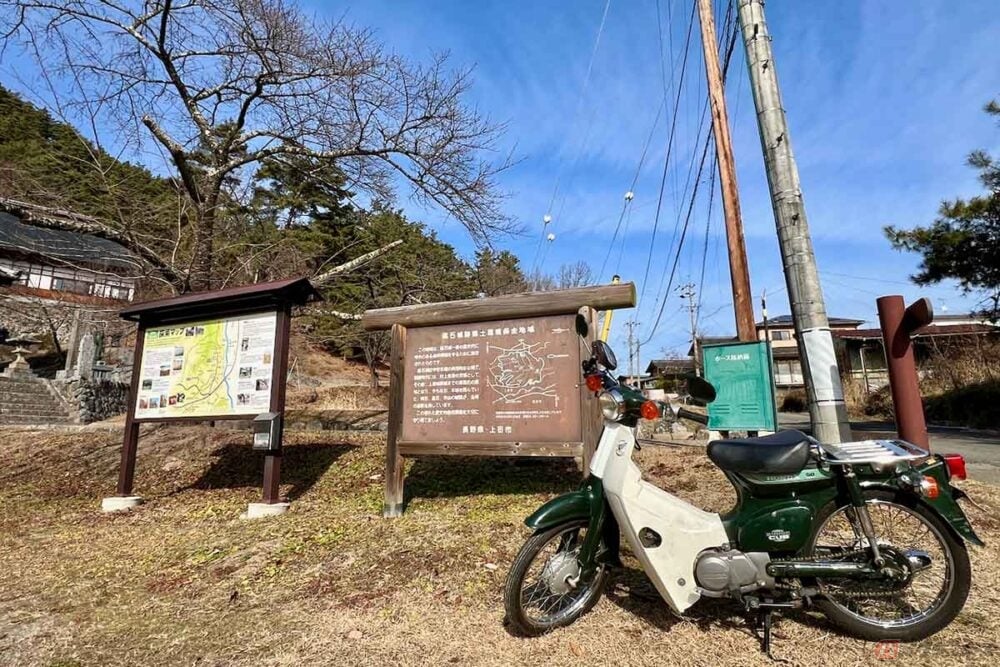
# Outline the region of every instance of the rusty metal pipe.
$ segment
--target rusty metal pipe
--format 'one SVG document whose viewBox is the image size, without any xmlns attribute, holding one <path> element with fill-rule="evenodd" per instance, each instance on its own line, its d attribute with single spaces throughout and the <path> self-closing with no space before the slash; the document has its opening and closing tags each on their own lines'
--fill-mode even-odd
<svg viewBox="0 0 1000 667">
<path fill-rule="evenodd" d="M 882 332 L 897 431 L 900 438 L 928 450 L 930 448 L 911 336 L 915 330 L 933 321 L 933 312 L 928 299 L 922 299 L 905 308 L 903 297 L 899 295 L 882 296 L 877 299 L 878 313 Z"/>
</svg>

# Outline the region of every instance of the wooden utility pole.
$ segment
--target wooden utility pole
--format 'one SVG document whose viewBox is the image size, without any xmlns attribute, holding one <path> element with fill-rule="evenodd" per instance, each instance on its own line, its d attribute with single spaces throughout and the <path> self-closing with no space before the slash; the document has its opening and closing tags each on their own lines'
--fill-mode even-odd
<svg viewBox="0 0 1000 667">
<path fill-rule="evenodd" d="M 698 7 L 713 127 L 722 195 L 737 334 L 740 341 L 756 341 L 756 334 L 744 233 L 743 228 L 727 110 L 711 0 L 698 0 Z"/>
<path fill-rule="evenodd" d="M 831 443 L 850 441 L 851 434 L 838 367 L 807 221 L 797 168 L 791 146 L 789 131 L 777 81 L 770 36 L 767 29 L 762 0 L 738 0 L 739 19 L 746 51 L 746 58 L 756 111 L 790 304 L 807 393 L 814 436 L 822 442 Z"/>
</svg>

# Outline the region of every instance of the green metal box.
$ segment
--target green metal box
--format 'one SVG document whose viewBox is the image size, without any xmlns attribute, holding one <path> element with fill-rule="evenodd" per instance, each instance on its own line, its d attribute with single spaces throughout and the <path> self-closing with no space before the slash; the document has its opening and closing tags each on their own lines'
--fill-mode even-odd
<svg viewBox="0 0 1000 667">
<path fill-rule="evenodd" d="M 775 431 L 777 427 L 777 418 L 771 359 L 769 344 L 761 342 L 714 344 L 704 345 L 702 350 L 705 378 L 717 388 L 717 399 L 708 406 L 709 429 L 725 431 L 731 430 L 748 431 Z"/>
</svg>

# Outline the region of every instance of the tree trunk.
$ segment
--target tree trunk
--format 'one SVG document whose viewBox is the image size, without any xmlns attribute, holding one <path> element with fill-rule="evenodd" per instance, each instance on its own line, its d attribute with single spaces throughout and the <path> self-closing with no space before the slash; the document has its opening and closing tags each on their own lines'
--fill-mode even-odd
<svg viewBox="0 0 1000 667">
<path fill-rule="evenodd" d="M 194 291 L 206 291 L 212 289 L 212 272 L 214 260 L 214 228 L 216 220 L 216 200 L 213 196 L 211 201 L 206 202 L 199 207 L 198 220 L 195 237 L 194 253 L 189 281 L 190 289 Z"/>
</svg>

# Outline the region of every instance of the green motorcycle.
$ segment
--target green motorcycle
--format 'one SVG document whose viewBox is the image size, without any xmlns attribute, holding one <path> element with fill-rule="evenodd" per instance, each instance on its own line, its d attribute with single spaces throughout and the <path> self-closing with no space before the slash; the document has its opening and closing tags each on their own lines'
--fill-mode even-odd
<svg viewBox="0 0 1000 667">
<path fill-rule="evenodd" d="M 546 503 L 525 521 L 533 531 L 509 571 L 504 596 L 508 623 L 514 632 L 531 637 L 571 623 L 595 605 L 607 581 L 609 568 L 618 565 L 620 533 L 671 610 L 679 614 L 703 597 L 733 599 L 763 622 L 764 649 L 769 651 L 771 611 L 814 605 L 843 630 L 864 640 L 922 640 L 949 624 L 963 607 L 971 585 L 971 568 L 965 542 L 982 545 L 957 501 L 965 494 L 950 484 L 953 479 L 965 479 L 965 461 L 960 455 L 937 456 L 899 439 L 822 444 L 796 430 L 758 438 L 713 440 L 706 452 L 737 490 L 737 505 L 725 514 L 708 513 L 645 481 L 632 458 L 637 420 L 682 417 L 704 422 L 705 415 L 653 401 L 611 377 L 617 363 L 610 348 L 598 340 L 583 368 L 588 388 L 595 392 L 603 413 L 604 429 L 583 486 Z M 709 383 L 694 377 L 689 391 L 706 402 L 714 400 L 715 390 Z"/>
</svg>

